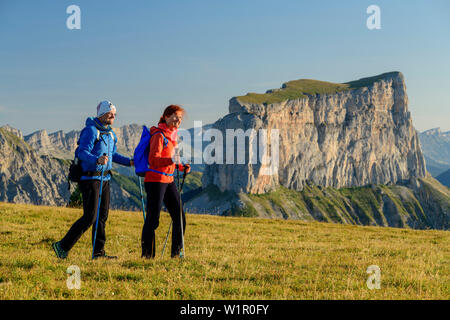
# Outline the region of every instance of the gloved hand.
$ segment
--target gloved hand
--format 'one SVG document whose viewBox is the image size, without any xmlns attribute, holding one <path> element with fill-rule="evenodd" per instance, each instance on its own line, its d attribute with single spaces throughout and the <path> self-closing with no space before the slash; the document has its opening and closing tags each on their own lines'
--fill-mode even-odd
<svg viewBox="0 0 450 320">
<path fill-rule="evenodd" d="M 191 171 L 191 167 L 190 164 L 176 164 L 176 168 L 181 171 L 182 171 L 186 170 L 186 174 L 190 172 Z"/>
</svg>

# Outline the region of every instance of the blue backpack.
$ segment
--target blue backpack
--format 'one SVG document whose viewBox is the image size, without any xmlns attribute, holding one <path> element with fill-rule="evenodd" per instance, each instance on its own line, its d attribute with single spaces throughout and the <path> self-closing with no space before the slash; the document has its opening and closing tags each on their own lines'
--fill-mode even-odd
<svg viewBox="0 0 450 320">
<path fill-rule="evenodd" d="M 150 140 L 152 136 L 159 133 L 163 135 L 164 141 L 164 147 L 166 147 L 168 143 L 167 139 L 164 135 L 162 131 L 157 131 L 152 135 L 147 127 L 144 124 L 143 129 L 139 143 L 135 149 L 134 154 L 134 159 L 135 171 L 138 176 L 143 177 L 147 171 L 151 171 L 166 175 L 170 175 L 165 173 L 155 170 L 149 168 L 148 160 L 149 156 L 150 148 Z"/>
</svg>

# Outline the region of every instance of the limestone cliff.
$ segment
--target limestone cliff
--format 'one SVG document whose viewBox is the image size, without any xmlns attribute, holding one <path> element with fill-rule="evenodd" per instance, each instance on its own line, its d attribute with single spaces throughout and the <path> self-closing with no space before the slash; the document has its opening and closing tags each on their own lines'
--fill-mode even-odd
<svg viewBox="0 0 450 320">
<path fill-rule="evenodd" d="M 67 180 L 66 176 L 67 168 L 67 163 L 47 156 L 39 156 L 20 136 L 0 127 L 0 201 L 4 201 L 18 203 L 28 203 L 50 205 L 64 205 L 70 194 L 67 188 Z"/>
<path fill-rule="evenodd" d="M 187 202 L 187 209 L 193 212 L 202 212 L 226 215 L 271 217 L 276 218 L 326 221 L 330 222 L 399 227 L 448 229 L 450 225 L 450 191 L 427 173 L 417 133 L 414 129 L 409 111 L 404 76 L 397 71 L 341 84 L 312 80 L 297 80 L 284 83 L 281 89 L 270 90 L 263 94 L 252 93 L 230 99 L 229 114 L 212 125 L 225 136 L 227 129 L 241 129 L 245 131 L 267 129 L 267 137 L 276 128 L 279 132 L 279 148 L 269 155 L 278 154 L 279 160 L 278 167 L 272 175 L 261 174 L 264 167 L 260 162 L 255 164 L 250 161 L 255 150 L 249 147 L 251 137 L 245 143 L 245 164 L 206 164 L 202 181 L 203 187 Z M 269 151 L 274 140 L 268 139 Z M 226 145 L 223 152 L 226 159 Z"/>
<path fill-rule="evenodd" d="M 263 94 L 250 94 L 230 99 L 229 114 L 217 121 L 213 126 L 225 135 L 227 129 L 266 129 L 269 137 L 273 129 L 279 129 L 278 170 L 272 175 L 261 175 L 262 165 L 247 162 L 243 164 L 214 164 L 206 166 L 202 180 L 203 186 L 216 185 L 223 192 L 227 190 L 253 194 L 264 193 L 275 189 L 280 185 L 293 190 L 302 190 L 306 183 L 335 188 L 362 186 L 370 184 L 395 184 L 426 175 L 425 163 L 408 107 L 408 100 L 404 78 L 400 72 L 393 72 L 341 84 L 312 80 L 298 80 L 285 83 L 281 89 L 270 90 Z M 253 149 L 246 147 L 246 161 L 250 158 Z"/>
</svg>

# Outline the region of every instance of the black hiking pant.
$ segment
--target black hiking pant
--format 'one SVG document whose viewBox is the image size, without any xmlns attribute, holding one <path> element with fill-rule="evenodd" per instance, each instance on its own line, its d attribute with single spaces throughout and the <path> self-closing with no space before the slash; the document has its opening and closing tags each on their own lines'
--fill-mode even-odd
<svg viewBox="0 0 450 320">
<path fill-rule="evenodd" d="M 61 248 L 66 251 L 69 251 L 75 244 L 83 234 L 92 224 L 92 243 L 94 243 L 95 226 L 96 220 L 101 180 L 82 180 L 79 184 L 79 188 L 81 192 L 83 201 L 83 216 L 75 222 L 64 237 L 60 242 Z M 100 255 L 104 254 L 104 246 L 106 239 L 105 230 L 105 226 L 108 216 L 110 201 L 110 186 L 109 181 L 103 181 L 102 195 L 99 214 L 99 219 L 96 239 L 95 244 L 94 255 Z"/>
<path fill-rule="evenodd" d="M 175 183 L 145 182 L 145 188 L 147 195 L 147 210 L 146 219 L 143 227 L 142 236 L 142 257 L 152 258 L 155 257 L 155 250 L 156 246 L 155 241 L 155 231 L 159 225 L 160 213 L 163 202 L 173 220 L 171 255 L 173 257 L 179 254 L 182 247 L 181 219 L 180 214 L 180 196 Z M 185 231 L 186 223 L 186 219 L 184 210 L 182 211 L 183 227 L 183 232 Z"/>
</svg>

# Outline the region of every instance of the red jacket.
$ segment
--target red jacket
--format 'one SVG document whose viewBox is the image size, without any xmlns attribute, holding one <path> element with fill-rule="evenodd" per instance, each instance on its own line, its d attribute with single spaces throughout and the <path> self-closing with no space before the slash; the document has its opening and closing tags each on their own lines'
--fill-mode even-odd
<svg viewBox="0 0 450 320">
<path fill-rule="evenodd" d="M 171 140 L 171 132 L 164 128 L 152 126 L 150 132 L 152 136 L 150 140 L 149 163 L 149 167 L 154 170 L 170 174 L 174 174 L 176 165 L 172 160 L 174 149 L 177 145 L 177 140 Z M 146 173 L 144 182 L 153 182 L 170 183 L 174 181 L 174 177 L 165 175 L 151 171 L 147 171 Z M 164 147 L 164 138 L 161 133 L 154 134 L 159 131 L 163 133 L 167 140 L 167 145 Z M 180 164 L 179 170 L 184 171 L 184 166 Z"/>
</svg>

